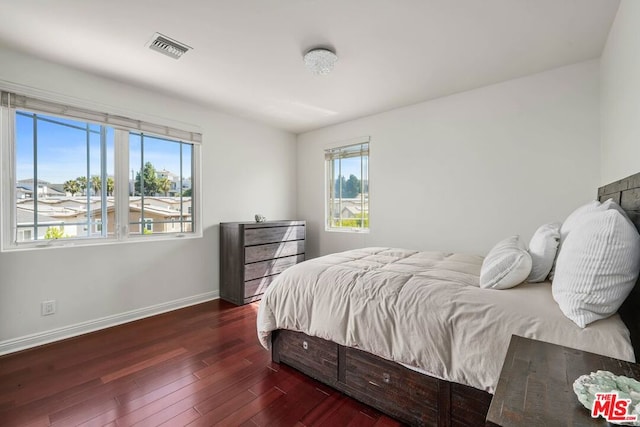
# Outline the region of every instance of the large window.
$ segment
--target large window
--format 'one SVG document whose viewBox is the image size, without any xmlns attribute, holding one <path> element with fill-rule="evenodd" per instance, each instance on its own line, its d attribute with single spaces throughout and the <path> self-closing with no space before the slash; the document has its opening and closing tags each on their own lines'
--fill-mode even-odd
<svg viewBox="0 0 640 427">
<path fill-rule="evenodd" d="M 325 150 L 325 162 L 327 190 L 327 213 L 326 224 L 327 230 L 360 231 L 369 229 L 369 176 L 368 172 L 369 154 L 368 138 L 358 143 L 331 149 Z"/>
<path fill-rule="evenodd" d="M 2 146 L 2 249 L 9 249 L 90 243 L 191 236 L 199 236 L 201 229 L 193 207 L 198 206 L 197 191 L 199 185 L 197 162 L 200 134 L 77 108 L 2 92 L 0 107 L 0 131 Z"/>
</svg>

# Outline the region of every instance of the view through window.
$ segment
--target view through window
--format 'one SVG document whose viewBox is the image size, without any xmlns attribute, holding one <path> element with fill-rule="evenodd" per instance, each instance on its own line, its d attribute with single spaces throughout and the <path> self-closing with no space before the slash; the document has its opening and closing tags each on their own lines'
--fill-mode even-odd
<svg viewBox="0 0 640 427">
<path fill-rule="evenodd" d="M 129 145 L 131 174 L 129 208 L 130 233 L 144 234 L 182 232 L 193 231 L 193 222 L 191 214 L 192 190 L 192 144 L 144 135 L 139 133 L 130 133 Z"/>
<path fill-rule="evenodd" d="M 102 227 L 102 223 L 113 224 L 114 158 L 114 130 L 109 127 L 23 111 L 17 111 L 15 132 L 16 182 L 15 194 L 16 200 L 16 242 L 79 237 L 91 238 L 107 236 L 107 230 Z"/>
<path fill-rule="evenodd" d="M 369 154 L 369 142 L 365 142 L 356 144 L 325 150 L 325 157 L 327 181 L 327 229 L 342 230 L 365 230 L 369 228 L 369 176 L 368 172 Z"/>
<path fill-rule="evenodd" d="M 2 114 L 15 120 L 14 132 L 3 133 L 3 150 L 8 153 L 2 166 L 13 171 L 13 185 L 4 185 L 3 189 L 9 197 L 12 215 L 3 215 L 3 229 L 13 236 L 2 240 L 10 246 L 52 242 L 56 240 L 103 239 L 121 240 L 129 236 L 193 233 L 196 228 L 193 215 L 196 144 L 185 141 L 127 129 L 123 125 L 112 126 L 51 114 L 46 114 L 13 107 L 13 114 L 5 92 L 2 96 Z M 199 142 L 201 135 L 117 117 L 122 122 L 138 126 L 142 123 L 167 135 L 183 134 Z M 42 104 L 51 109 L 58 108 L 64 112 L 66 107 L 55 104 Z M 107 114 L 93 113 L 105 122 L 111 120 Z"/>
</svg>

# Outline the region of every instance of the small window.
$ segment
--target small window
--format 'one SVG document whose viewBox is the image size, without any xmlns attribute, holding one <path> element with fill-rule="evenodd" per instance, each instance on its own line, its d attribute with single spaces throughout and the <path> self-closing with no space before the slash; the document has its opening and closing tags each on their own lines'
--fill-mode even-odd
<svg viewBox="0 0 640 427">
<path fill-rule="evenodd" d="M 369 176 L 368 172 L 369 154 L 368 138 L 365 142 L 330 149 L 325 151 L 326 180 L 327 184 L 327 217 L 326 230 L 357 231 L 369 230 Z"/>
<path fill-rule="evenodd" d="M 153 219 L 151 218 L 139 218 L 139 220 L 137 224 L 143 224 L 142 233 L 143 234 L 152 234 L 153 232 Z"/>
<path fill-rule="evenodd" d="M 22 242 L 29 241 L 33 240 L 32 235 L 32 230 L 30 229 L 18 229 L 18 242 Z"/>
</svg>

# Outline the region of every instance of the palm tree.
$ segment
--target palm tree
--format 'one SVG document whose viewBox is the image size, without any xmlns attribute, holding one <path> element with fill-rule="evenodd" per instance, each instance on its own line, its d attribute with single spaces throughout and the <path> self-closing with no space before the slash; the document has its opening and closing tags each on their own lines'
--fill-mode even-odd
<svg viewBox="0 0 640 427">
<path fill-rule="evenodd" d="M 80 191 L 83 192 L 87 189 L 87 180 L 86 176 L 81 176 L 77 178 L 76 179 L 76 180 L 78 183 Z"/>
<path fill-rule="evenodd" d="M 80 186 L 77 180 L 66 180 L 68 181 L 64 182 L 63 187 L 64 191 L 70 193 L 72 197 L 75 196 L 76 193 L 80 192 Z"/>
<path fill-rule="evenodd" d="M 113 177 L 107 177 L 107 196 L 113 196 L 115 185 Z"/>
<path fill-rule="evenodd" d="M 165 194 L 163 195 L 167 197 L 167 194 L 171 188 L 171 181 L 167 177 L 163 177 L 158 180 L 157 189 Z"/>
<path fill-rule="evenodd" d="M 98 194 L 100 192 L 101 188 L 101 180 L 99 176 L 95 175 L 91 177 L 91 186 L 94 192 L 94 194 Z"/>
</svg>

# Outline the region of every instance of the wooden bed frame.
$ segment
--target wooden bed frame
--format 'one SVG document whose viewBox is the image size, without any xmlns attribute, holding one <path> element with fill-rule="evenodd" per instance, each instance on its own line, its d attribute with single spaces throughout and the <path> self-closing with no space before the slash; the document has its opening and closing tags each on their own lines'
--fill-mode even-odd
<svg viewBox="0 0 640 427">
<path fill-rule="evenodd" d="M 455 426 L 484 425 L 492 394 L 463 385 L 420 374 L 401 365 L 365 352 L 301 333 L 279 329 L 272 334 L 272 360 L 277 363 L 284 363 L 352 397 L 410 425 Z M 640 173 L 604 186 L 598 189 L 598 200 L 603 201 L 612 198 L 623 207 L 640 231 Z M 618 312 L 629 329 L 635 353 L 640 355 L 640 285 L 637 285 Z"/>
</svg>

